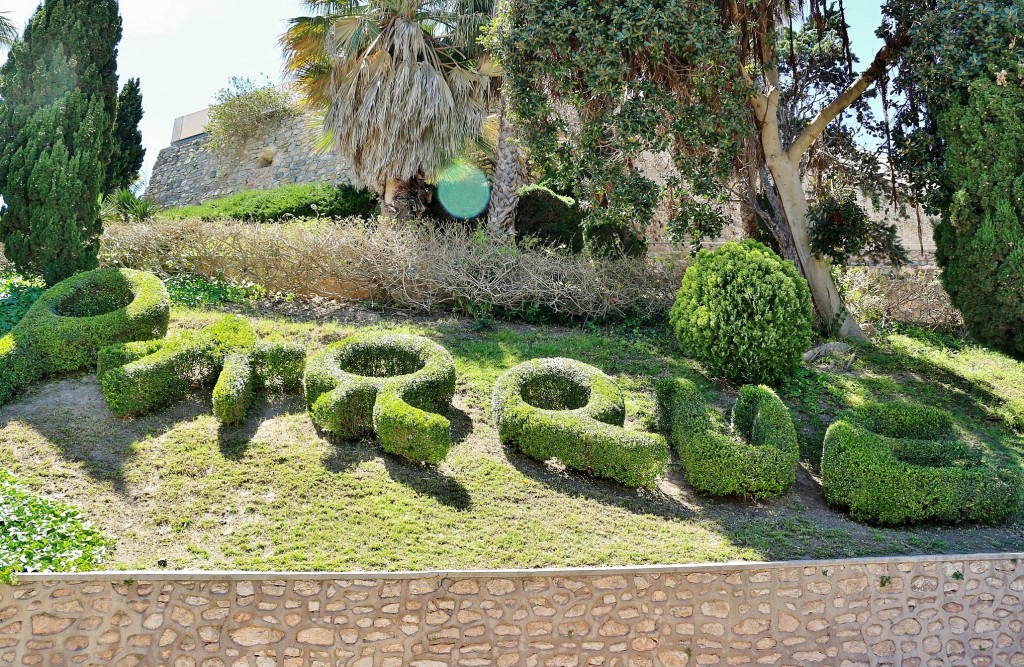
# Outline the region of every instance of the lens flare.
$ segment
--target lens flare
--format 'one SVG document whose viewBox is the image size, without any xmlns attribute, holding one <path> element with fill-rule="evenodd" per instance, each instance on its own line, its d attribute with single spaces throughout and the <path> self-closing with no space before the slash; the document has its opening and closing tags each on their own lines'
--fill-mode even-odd
<svg viewBox="0 0 1024 667">
<path fill-rule="evenodd" d="M 437 189 L 438 200 L 448 214 L 455 218 L 466 220 L 478 217 L 487 209 L 491 195 L 491 189 L 486 174 L 480 169 L 474 166 L 456 163 L 445 168 L 439 175 Z"/>
</svg>

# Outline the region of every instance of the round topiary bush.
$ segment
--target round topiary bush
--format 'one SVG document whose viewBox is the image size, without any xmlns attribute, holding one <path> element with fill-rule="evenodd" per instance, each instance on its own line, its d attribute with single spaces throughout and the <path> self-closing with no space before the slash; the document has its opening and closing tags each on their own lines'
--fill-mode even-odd
<svg viewBox="0 0 1024 667">
<path fill-rule="evenodd" d="M 658 393 L 661 422 L 680 458 L 687 481 L 698 491 L 712 495 L 749 497 L 758 499 L 773 498 L 783 495 L 795 484 L 799 457 L 797 433 L 789 410 L 772 390 L 766 387 L 750 385 L 743 387 L 732 413 L 731 433 L 727 428 L 721 412 L 705 403 L 697 386 L 687 379 L 673 378 L 659 383 Z"/>
<path fill-rule="evenodd" d="M 516 211 L 516 235 L 520 240 L 534 238 L 544 245 L 564 247 L 574 253 L 582 252 L 584 242 L 582 226 L 583 213 L 572 198 L 564 197 L 545 187 L 538 185 L 527 185 L 519 190 L 519 201 Z"/>
<path fill-rule="evenodd" d="M 793 371 L 812 341 L 813 310 L 808 286 L 795 267 L 758 242 L 748 240 L 741 243 L 727 243 L 715 252 L 701 251 L 693 264 L 687 269 L 670 316 L 671 325 L 685 354 L 703 363 L 711 373 L 741 382 L 775 384 Z"/>
<path fill-rule="evenodd" d="M 383 450 L 414 461 L 436 463 L 444 459 L 451 446 L 450 421 L 440 414 L 450 408 L 456 382 L 455 365 L 450 353 L 441 346 L 423 337 L 401 334 L 362 333 L 331 345 L 310 360 L 305 373 L 305 397 L 312 419 L 323 430 L 342 439 L 355 439 L 375 433 Z"/>
<path fill-rule="evenodd" d="M 986 462 L 981 451 L 966 444 L 956 436 L 951 415 L 939 409 L 908 403 L 870 403 L 846 413 L 828 429 L 825 437 L 821 470 L 824 495 L 829 503 L 849 510 L 855 520 L 884 525 L 902 525 L 926 521 L 1000 523 L 1015 513 L 1024 499 L 1024 480 L 1019 472 Z"/>
<path fill-rule="evenodd" d="M 103 269 L 82 273 L 60 282 L 41 296 L 12 330 L 0 340 L 0 405 L 31 383 L 50 376 L 78 371 L 94 366 L 101 348 L 112 343 L 149 339 L 165 335 L 169 319 L 170 299 L 164 284 L 154 274 L 124 269 Z"/>
<path fill-rule="evenodd" d="M 663 473 L 668 460 L 668 448 L 663 436 L 626 430 L 624 401 L 621 391 L 613 380 L 594 367 L 575 360 L 557 358 L 528 361 L 513 368 L 500 377 L 494 389 L 492 406 L 501 441 L 506 445 L 515 446 L 528 456 L 543 461 L 555 458 L 570 468 L 612 479 L 633 487 L 649 487 Z"/>
</svg>

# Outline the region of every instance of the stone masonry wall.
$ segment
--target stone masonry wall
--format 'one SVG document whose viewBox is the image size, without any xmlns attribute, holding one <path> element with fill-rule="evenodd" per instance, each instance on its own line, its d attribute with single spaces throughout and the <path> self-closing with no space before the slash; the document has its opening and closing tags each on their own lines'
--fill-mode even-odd
<svg viewBox="0 0 1024 667">
<path fill-rule="evenodd" d="M 699 665 L 972 666 L 1024 666 L 1024 554 L 984 556 L 549 571 L 392 574 L 329 574 L 119 573 L 23 576 L 16 587 L 0 586 L 0 665 L 86 665 L 202 667 L 251 666 L 512 667 L 638 667 Z"/>
<path fill-rule="evenodd" d="M 318 182 L 347 183 L 350 179 L 350 170 L 347 164 L 332 152 L 322 153 L 316 150 L 313 129 L 308 115 L 298 114 L 286 118 L 263 134 L 248 141 L 244 149 L 237 151 L 213 151 L 206 136 L 180 142 L 162 150 L 153 169 L 146 195 L 165 208 L 199 204 L 206 200 L 252 189 L 270 189 L 284 184 Z"/>
</svg>

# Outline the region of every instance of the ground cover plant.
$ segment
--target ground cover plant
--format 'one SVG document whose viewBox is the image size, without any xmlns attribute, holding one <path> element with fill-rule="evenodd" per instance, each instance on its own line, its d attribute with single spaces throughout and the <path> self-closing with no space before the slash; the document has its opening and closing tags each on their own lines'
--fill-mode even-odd
<svg viewBox="0 0 1024 667">
<path fill-rule="evenodd" d="M 78 571 L 93 569 L 103 561 L 110 543 L 77 509 L 38 497 L 27 490 L 5 471 L 0 469 L 0 535 L 0 583 L 10 583 L 16 580 L 16 574 L 21 572 Z"/>
<path fill-rule="evenodd" d="M 244 422 L 223 426 L 213 414 L 211 394 L 195 391 L 164 409 L 126 422 L 109 412 L 96 376 L 87 374 L 39 386 L 0 410 L 0 462 L 33 494 L 71 504 L 114 541 L 104 568 L 150 567 L 320 570 L 599 565 L 1021 550 L 1024 546 L 1024 519 L 1019 512 L 998 526 L 924 524 L 912 527 L 879 527 L 858 523 L 824 503 L 816 464 L 827 427 L 845 411 L 869 401 L 911 400 L 950 411 L 960 436 L 1000 467 L 1020 470 L 1024 439 L 1012 427 L 1024 384 L 1024 366 L 1006 356 L 958 340 L 912 330 L 886 333 L 851 357 L 804 368 L 777 390 L 796 422 L 802 462 L 793 491 L 774 501 L 753 502 L 695 494 L 674 459 L 652 490 L 638 490 L 535 460 L 501 444 L 490 411 L 492 389 L 500 376 L 523 361 L 569 355 L 606 373 L 622 389 L 628 430 L 657 431 L 655 383 L 664 377 L 690 378 L 713 405 L 728 410 L 738 396 L 731 385 L 713 383 L 698 364 L 681 357 L 670 332 L 633 325 L 595 326 L 579 329 L 495 323 L 489 330 L 459 318 L 412 318 L 348 308 L 279 310 L 263 303 L 246 311 L 257 337 L 304 345 L 313 354 L 358 332 L 423 335 L 445 347 L 453 357 L 458 377 L 450 411 L 452 446 L 442 463 L 427 468 L 384 453 L 372 439 L 338 442 L 317 431 L 300 394 L 257 393 Z M 169 335 L 198 330 L 223 318 L 223 310 L 175 308 Z"/>
<path fill-rule="evenodd" d="M 668 448 L 663 436 L 624 429 L 626 415 L 623 393 L 613 380 L 596 368 L 572 359 L 550 358 L 524 362 L 498 378 L 493 394 L 492 412 L 501 442 L 517 447 L 526 455 L 541 461 L 556 459 L 568 467 L 612 479 L 632 487 L 650 487 L 664 472 L 668 459 Z"/>
</svg>

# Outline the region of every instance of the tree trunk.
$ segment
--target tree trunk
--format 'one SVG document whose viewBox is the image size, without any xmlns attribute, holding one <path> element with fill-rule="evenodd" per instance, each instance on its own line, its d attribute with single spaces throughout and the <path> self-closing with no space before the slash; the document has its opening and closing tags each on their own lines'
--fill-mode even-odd
<svg viewBox="0 0 1024 667">
<path fill-rule="evenodd" d="M 837 325 L 837 334 L 845 339 L 868 340 L 857 322 L 845 308 L 835 282 L 832 277 L 827 263 L 813 254 L 810 244 L 807 220 L 809 206 L 800 176 L 799 164 L 793 164 L 786 155 L 772 154 L 766 151 L 767 165 L 775 183 L 781 205 L 789 225 L 801 271 L 809 284 L 815 308 L 823 324 L 827 327 Z"/>
<path fill-rule="evenodd" d="M 495 169 L 493 178 L 492 191 L 488 214 L 488 229 L 492 235 L 498 236 L 502 235 L 515 236 L 515 217 L 518 204 L 521 167 L 519 147 L 513 141 L 513 130 L 505 115 L 505 100 L 502 94 L 499 110 L 499 131 Z"/>
<path fill-rule="evenodd" d="M 414 181 L 389 178 L 386 183 L 383 203 L 381 207 L 381 215 L 398 220 L 406 220 L 414 217 L 423 211 L 423 205 L 417 197 L 417 188 Z"/>
</svg>

